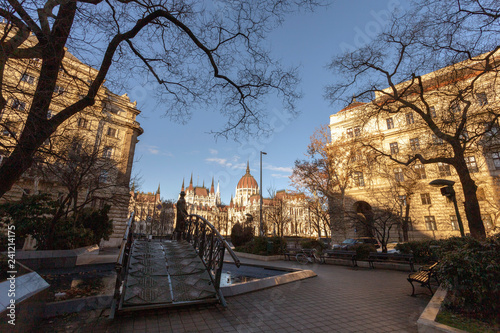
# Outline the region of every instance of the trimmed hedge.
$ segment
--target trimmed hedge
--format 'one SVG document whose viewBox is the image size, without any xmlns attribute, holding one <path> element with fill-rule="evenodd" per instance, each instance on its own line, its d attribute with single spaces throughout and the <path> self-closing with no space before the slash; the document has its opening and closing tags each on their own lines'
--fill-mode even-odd
<svg viewBox="0 0 500 333">
<path fill-rule="evenodd" d="M 276 236 L 274 237 L 263 237 L 259 236 L 254 238 L 249 242 L 248 242 L 242 246 L 235 247 L 235 251 L 261 255 L 278 255 L 284 253 L 284 249 L 286 248 L 286 241 L 284 238 Z"/>
</svg>

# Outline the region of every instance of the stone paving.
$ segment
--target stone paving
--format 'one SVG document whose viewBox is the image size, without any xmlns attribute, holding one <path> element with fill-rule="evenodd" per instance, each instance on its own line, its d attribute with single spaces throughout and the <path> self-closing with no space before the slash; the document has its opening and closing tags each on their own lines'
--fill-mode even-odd
<svg viewBox="0 0 500 333">
<path fill-rule="evenodd" d="M 317 273 L 316 277 L 234 297 L 227 298 L 228 307 L 224 309 L 219 305 L 211 305 L 128 313 L 111 320 L 107 318 L 108 310 L 85 312 L 46 320 L 36 332 L 238 332 L 417 332 L 416 321 L 432 296 L 422 287 L 416 291 L 424 293 L 411 298 L 411 287 L 406 279 L 408 272 L 361 268 L 356 269 L 345 266 L 310 264 L 299 268 L 311 269 Z M 298 267 L 296 262 L 279 261 L 265 264 L 286 267 Z M 241 260 L 250 263 L 257 263 L 250 260 Z"/>
</svg>

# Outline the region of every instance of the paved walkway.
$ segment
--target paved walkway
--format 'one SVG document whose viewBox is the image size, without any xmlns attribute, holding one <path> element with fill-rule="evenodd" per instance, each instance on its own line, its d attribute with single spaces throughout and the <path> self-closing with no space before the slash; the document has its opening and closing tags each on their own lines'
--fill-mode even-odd
<svg viewBox="0 0 500 333">
<path fill-rule="evenodd" d="M 219 305 L 215 306 L 211 305 L 130 313 L 111 320 L 107 319 L 108 310 L 80 313 L 45 321 L 42 326 L 37 328 L 37 332 L 209 332 L 376 332 L 416 332 L 416 321 L 430 299 L 430 295 L 422 294 L 411 298 L 411 287 L 406 278 L 409 273 L 379 269 L 371 270 L 363 268 L 355 269 L 345 266 L 315 264 L 304 266 L 318 273 L 316 277 L 268 289 L 228 298 L 228 306 L 225 310 Z M 298 267 L 295 262 L 278 261 L 266 264 L 287 267 Z M 241 260 L 245 262 L 256 263 L 250 260 Z M 422 287 L 419 292 L 426 292 Z"/>
</svg>

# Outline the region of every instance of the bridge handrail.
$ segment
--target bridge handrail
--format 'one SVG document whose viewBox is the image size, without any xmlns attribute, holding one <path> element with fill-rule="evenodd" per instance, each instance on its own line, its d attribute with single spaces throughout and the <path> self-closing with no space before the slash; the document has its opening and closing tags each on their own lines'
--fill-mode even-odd
<svg viewBox="0 0 500 333">
<path fill-rule="evenodd" d="M 225 306 L 225 301 L 220 288 L 220 283 L 222 272 L 222 268 L 224 260 L 224 255 L 226 250 L 231 256 L 236 266 L 240 267 L 240 261 L 234 252 L 216 228 L 202 216 L 192 214 L 187 216 L 184 230 L 182 233 L 182 238 L 191 243 L 197 253 L 204 264 L 209 274 L 215 288 L 219 295 L 222 305 Z"/>
<path fill-rule="evenodd" d="M 127 226 L 124 233 L 124 236 L 121 242 L 119 254 L 117 260 L 115 264 L 115 269 L 117 274 L 115 286 L 115 290 L 111 308 L 110 319 L 113 319 L 118 305 L 120 301 L 121 292 L 120 292 L 122 285 L 126 268 L 126 263 L 129 254 L 132 241 L 132 234 L 131 230 L 133 223 L 134 213 L 132 212 L 127 222 Z"/>
<path fill-rule="evenodd" d="M 207 220 L 201 216 L 199 215 L 194 214 L 190 214 L 187 218 L 188 219 L 192 217 L 195 217 L 203 221 L 205 225 L 207 225 L 215 234 L 222 242 L 225 248 L 231 256 L 234 262 L 237 267 L 240 267 L 240 260 L 224 238 L 214 226 Z M 187 221 L 188 223 L 191 221 Z"/>
</svg>

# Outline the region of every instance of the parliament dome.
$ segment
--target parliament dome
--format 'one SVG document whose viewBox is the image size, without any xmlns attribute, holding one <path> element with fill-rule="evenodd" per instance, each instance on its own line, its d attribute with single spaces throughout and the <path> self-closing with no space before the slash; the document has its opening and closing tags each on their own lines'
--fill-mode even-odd
<svg viewBox="0 0 500 333">
<path fill-rule="evenodd" d="M 247 167 L 246 172 L 239 181 L 237 185 L 237 189 L 258 189 L 258 183 L 250 173 L 249 165 L 247 162 Z"/>
</svg>

